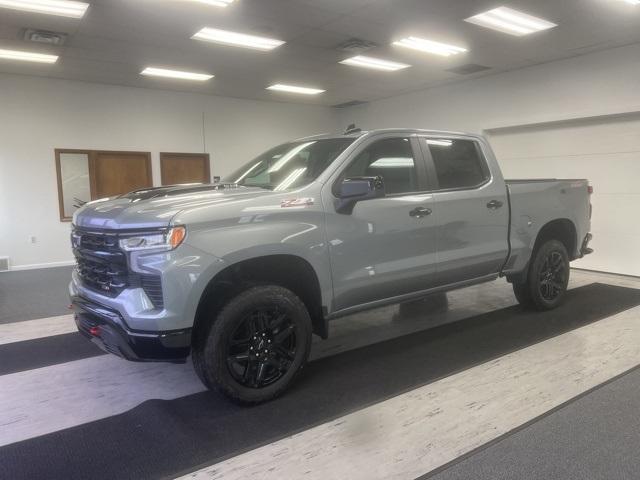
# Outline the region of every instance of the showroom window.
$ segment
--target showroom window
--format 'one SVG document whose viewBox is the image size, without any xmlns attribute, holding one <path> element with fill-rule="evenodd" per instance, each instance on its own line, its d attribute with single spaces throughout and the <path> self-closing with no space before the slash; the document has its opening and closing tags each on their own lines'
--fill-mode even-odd
<svg viewBox="0 0 640 480">
<path fill-rule="evenodd" d="M 101 198 L 119 195 L 142 188 L 153 187 L 150 152 L 95 151 L 89 150 L 55 149 L 60 221 L 71 221 L 74 211 L 89 201 Z"/>
<path fill-rule="evenodd" d="M 475 141 L 459 139 L 426 139 L 433 160 L 440 189 L 448 189 L 471 188 L 479 186 L 484 183 L 491 177 L 479 146 Z"/>
<path fill-rule="evenodd" d="M 386 194 L 394 194 L 414 192 L 418 191 L 418 176 L 412 148 L 409 138 L 389 138 L 372 143 L 354 159 L 345 172 L 345 178 L 380 176 L 384 179 Z"/>
</svg>

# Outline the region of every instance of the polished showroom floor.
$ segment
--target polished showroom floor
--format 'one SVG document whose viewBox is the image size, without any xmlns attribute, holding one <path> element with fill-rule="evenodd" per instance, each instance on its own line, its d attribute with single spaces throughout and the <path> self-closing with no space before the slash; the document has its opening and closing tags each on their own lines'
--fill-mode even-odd
<svg viewBox="0 0 640 480">
<path fill-rule="evenodd" d="M 145 479 L 150 478 L 255 479 L 415 479 L 487 479 L 510 478 L 617 479 L 638 478 L 640 442 L 640 369 L 640 279 L 573 270 L 567 304 L 550 313 L 531 313 L 516 306 L 509 284 L 498 281 L 407 304 L 355 315 L 334 321 L 329 341 L 315 341 L 311 361 L 293 388 L 279 400 L 257 407 L 240 408 L 202 387 L 189 365 L 130 363 L 105 354 L 76 334 L 72 318 L 66 311 L 65 289 L 70 268 L 0 274 L 0 479 Z"/>
</svg>

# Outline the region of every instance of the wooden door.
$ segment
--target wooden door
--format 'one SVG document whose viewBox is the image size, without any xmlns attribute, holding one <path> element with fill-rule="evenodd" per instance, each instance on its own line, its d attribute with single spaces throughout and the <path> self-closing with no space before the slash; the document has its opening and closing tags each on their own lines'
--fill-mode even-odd
<svg viewBox="0 0 640 480">
<path fill-rule="evenodd" d="M 211 179 L 210 177 L 209 154 L 166 153 L 160 153 L 161 173 L 161 179 L 162 185 L 169 185 L 191 183 L 210 183 Z"/>
<path fill-rule="evenodd" d="M 93 153 L 92 164 L 92 193 L 94 198 L 102 198 L 126 193 L 138 189 L 152 187 L 152 178 L 150 152 L 115 152 L 99 151 Z"/>
</svg>

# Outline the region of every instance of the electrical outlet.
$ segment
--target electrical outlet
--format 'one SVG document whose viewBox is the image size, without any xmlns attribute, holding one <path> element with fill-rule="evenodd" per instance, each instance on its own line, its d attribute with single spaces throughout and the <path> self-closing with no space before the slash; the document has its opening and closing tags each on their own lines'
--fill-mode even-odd
<svg viewBox="0 0 640 480">
<path fill-rule="evenodd" d="M 33 244 L 37 243 L 37 237 L 32 235 L 33 236 L 29 236 L 29 243 Z"/>
</svg>

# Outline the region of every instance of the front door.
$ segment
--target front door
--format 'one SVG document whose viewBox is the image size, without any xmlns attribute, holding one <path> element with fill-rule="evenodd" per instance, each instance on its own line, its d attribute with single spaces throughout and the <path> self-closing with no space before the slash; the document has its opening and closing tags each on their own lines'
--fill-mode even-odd
<svg viewBox="0 0 640 480">
<path fill-rule="evenodd" d="M 335 212 L 335 194 L 323 195 L 327 217 L 327 230 L 334 289 L 334 300 L 333 311 L 344 309 L 429 288 L 435 284 L 436 237 L 436 226 L 434 217 L 431 213 L 433 208 L 433 195 L 427 192 L 426 169 L 417 138 L 408 136 L 386 135 L 371 140 L 355 152 L 330 188 L 340 184 L 344 178 L 379 176 L 383 177 L 386 193 L 385 197 L 357 202 L 350 214 Z"/>
</svg>

